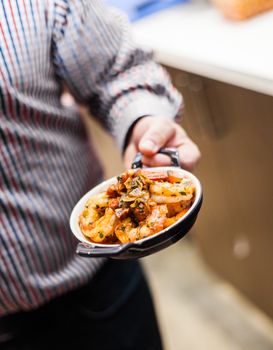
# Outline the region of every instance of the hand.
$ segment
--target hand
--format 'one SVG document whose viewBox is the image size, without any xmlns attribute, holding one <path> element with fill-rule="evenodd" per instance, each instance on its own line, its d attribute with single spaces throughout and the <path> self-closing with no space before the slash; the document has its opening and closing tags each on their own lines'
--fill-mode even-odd
<svg viewBox="0 0 273 350">
<path fill-rule="evenodd" d="M 167 156 L 160 154 L 156 154 L 161 147 L 170 147 L 177 148 L 180 158 L 181 167 L 187 170 L 192 170 L 198 161 L 201 155 L 197 146 L 188 136 L 184 129 L 170 119 L 165 117 L 151 117 L 147 116 L 140 119 L 135 125 L 133 129 L 127 146 L 124 155 L 124 161 L 127 168 L 131 168 L 130 167 L 137 152 L 140 151 L 143 155 L 142 161 L 145 166 L 152 166 L 150 167 L 170 165 L 170 160 Z"/>
</svg>

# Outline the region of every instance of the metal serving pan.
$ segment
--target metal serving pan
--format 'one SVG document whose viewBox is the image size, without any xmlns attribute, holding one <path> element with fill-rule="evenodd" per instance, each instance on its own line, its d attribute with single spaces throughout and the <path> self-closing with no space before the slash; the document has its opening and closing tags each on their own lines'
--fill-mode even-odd
<svg viewBox="0 0 273 350">
<path fill-rule="evenodd" d="M 200 181 L 191 173 L 179 167 L 179 158 L 177 150 L 168 148 L 162 148 L 158 153 L 166 154 L 171 158 L 172 166 L 145 168 L 145 171 L 157 172 L 174 170 L 178 175 L 185 176 L 191 179 L 195 187 L 195 198 L 193 203 L 187 213 L 172 225 L 161 231 L 153 235 L 132 243 L 120 244 L 104 244 L 94 243 L 88 240 L 83 234 L 79 226 L 79 217 L 82 212 L 87 201 L 93 195 L 104 191 L 112 184 L 117 182 L 117 178 L 113 177 L 99 184 L 84 195 L 75 206 L 70 217 L 70 227 L 73 233 L 79 241 L 76 251 L 77 254 L 84 257 L 105 257 L 119 259 L 134 259 L 146 256 L 161 250 L 173 244 L 186 235 L 195 222 L 202 204 L 202 200 L 203 196 Z M 141 159 L 142 155 L 138 153 L 132 165 L 133 169 L 141 168 L 142 164 Z"/>
</svg>

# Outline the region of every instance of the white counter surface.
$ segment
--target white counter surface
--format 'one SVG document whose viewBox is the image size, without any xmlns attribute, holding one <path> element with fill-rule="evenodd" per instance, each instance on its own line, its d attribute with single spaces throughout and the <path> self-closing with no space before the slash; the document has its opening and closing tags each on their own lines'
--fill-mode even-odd
<svg viewBox="0 0 273 350">
<path fill-rule="evenodd" d="M 180 5 L 145 18 L 133 24 L 133 34 L 135 39 L 141 46 L 151 48 L 155 51 L 156 57 L 160 63 L 189 72 L 260 92 L 268 94 L 273 96 L 273 11 L 257 16 L 252 19 L 241 22 L 234 22 L 224 19 L 220 13 L 207 2 L 199 1 L 192 1 L 191 3 Z"/>
</svg>

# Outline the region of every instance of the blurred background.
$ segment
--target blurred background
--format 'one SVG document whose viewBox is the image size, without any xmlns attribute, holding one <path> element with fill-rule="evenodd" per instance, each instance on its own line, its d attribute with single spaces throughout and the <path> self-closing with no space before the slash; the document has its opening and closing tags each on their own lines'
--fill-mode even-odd
<svg viewBox="0 0 273 350">
<path fill-rule="evenodd" d="M 176 87 L 182 92 L 185 102 L 185 111 L 182 124 L 201 149 L 203 157 L 195 172 L 202 182 L 204 189 L 204 203 L 197 222 L 189 235 L 174 246 L 142 260 L 153 290 L 166 350 L 268 350 L 273 349 L 273 171 L 272 157 L 273 153 L 273 13 L 273 1 L 267 0 L 162 1 L 128 0 L 121 1 L 107 0 L 110 5 L 119 7 L 126 11 L 132 23 L 133 35 L 140 46 L 153 49 L 157 60 L 168 70 Z M 106 179 L 123 171 L 121 159 L 113 140 L 91 119 L 83 108 L 83 115 L 104 164 Z"/>
</svg>

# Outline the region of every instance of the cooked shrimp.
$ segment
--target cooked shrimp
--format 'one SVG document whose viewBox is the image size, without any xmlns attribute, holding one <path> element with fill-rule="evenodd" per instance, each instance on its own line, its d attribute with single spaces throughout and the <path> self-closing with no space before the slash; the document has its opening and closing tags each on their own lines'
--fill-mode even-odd
<svg viewBox="0 0 273 350">
<path fill-rule="evenodd" d="M 168 217 L 172 217 L 176 215 L 182 211 L 190 206 L 192 201 L 190 200 L 188 201 L 182 201 L 180 202 L 167 204 L 168 213 L 167 215 Z"/>
<path fill-rule="evenodd" d="M 155 233 L 161 230 L 162 230 L 165 219 L 168 211 L 166 205 L 158 205 L 153 207 L 150 215 L 146 218 L 145 223 L 145 224 L 149 229 L 153 233 Z"/>
<path fill-rule="evenodd" d="M 85 206 L 85 208 L 79 219 L 80 225 L 81 227 L 84 231 L 89 230 L 92 225 L 102 216 L 104 212 L 104 208 L 106 208 L 107 207 L 109 203 L 109 199 L 106 193 L 107 192 L 103 192 L 96 195 L 95 195 L 88 200 Z"/>
<path fill-rule="evenodd" d="M 173 171 L 159 172 L 144 171 L 139 170 L 128 170 L 117 177 L 117 182 L 108 187 L 107 191 L 92 196 L 87 202 L 79 218 L 79 223 L 82 233 L 91 240 L 97 243 L 115 243 L 118 241 L 122 243 L 133 242 L 150 236 L 158 232 L 171 225 L 186 213 L 194 201 L 195 189 L 191 179 L 187 177 L 180 177 L 180 174 Z"/>
<path fill-rule="evenodd" d="M 93 196 L 87 201 L 86 206 L 86 207 L 91 208 L 97 208 L 95 209 L 101 208 L 105 208 L 108 206 L 109 202 L 109 197 L 106 192 L 102 192 L 102 193 L 97 194 Z"/>
<path fill-rule="evenodd" d="M 192 186 L 187 187 L 182 183 L 184 182 L 179 183 L 159 182 L 154 182 L 156 183 L 150 185 L 151 200 L 152 199 L 158 203 L 167 203 L 165 204 L 175 203 L 183 201 L 187 201 L 191 199 L 193 197 L 193 193 Z"/>
<path fill-rule="evenodd" d="M 141 230 L 141 226 L 136 227 L 134 223 L 131 218 L 127 217 L 129 218 L 124 219 L 121 223 L 116 226 L 115 233 L 120 242 L 124 244 L 125 243 L 133 242 L 142 238 L 144 238 L 143 233 L 144 232 L 140 232 Z M 148 233 L 147 236 L 149 235 Z"/>
<path fill-rule="evenodd" d="M 83 232 L 87 237 L 91 238 L 94 242 L 99 243 L 106 241 L 107 239 L 108 238 L 112 236 L 115 230 L 115 228 L 118 222 L 118 218 L 116 217 L 115 212 L 110 208 L 105 209 L 105 214 L 101 217 L 92 225 L 87 230 L 83 230 Z"/>
<path fill-rule="evenodd" d="M 145 221 L 144 221 L 138 226 L 137 231 L 130 232 L 130 238 L 131 240 L 142 239 L 150 236 L 160 231 L 164 228 L 164 224 L 166 217 L 167 212 L 167 208 L 166 205 L 153 206 L 150 215 L 148 215 Z"/>
<path fill-rule="evenodd" d="M 132 222 L 131 218 L 126 218 L 126 219 L 122 221 L 122 223 L 117 226 L 115 230 L 115 234 L 122 244 L 132 242 L 148 236 L 152 234 L 150 229 L 147 228 L 147 226 L 141 226 L 135 227 L 134 223 Z"/>
<path fill-rule="evenodd" d="M 160 231 L 164 228 L 164 223 L 166 219 L 167 209 L 166 205 L 159 205 L 152 208 L 151 213 L 147 217 L 145 221 L 141 222 L 137 228 L 131 218 L 127 218 L 122 221 L 115 229 L 115 233 L 117 237 L 122 243 L 126 243 L 131 242 L 148 237 Z"/>
<path fill-rule="evenodd" d="M 89 230 L 92 226 L 100 217 L 101 216 L 98 210 L 94 208 L 85 208 L 79 218 L 79 223 L 81 228 L 83 232 L 84 233 Z"/>
<path fill-rule="evenodd" d="M 190 208 L 186 208 L 184 209 L 177 214 L 171 217 L 165 219 L 163 227 L 165 228 L 173 224 L 179 219 L 186 214 L 186 213 L 189 209 Z"/>
<path fill-rule="evenodd" d="M 115 230 L 115 234 L 120 241 L 122 243 L 126 243 L 130 242 L 130 232 L 134 237 L 135 233 L 132 231 L 137 229 L 135 227 L 134 229 L 134 224 L 131 218 L 129 217 L 120 222 L 116 227 Z"/>
</svg>

